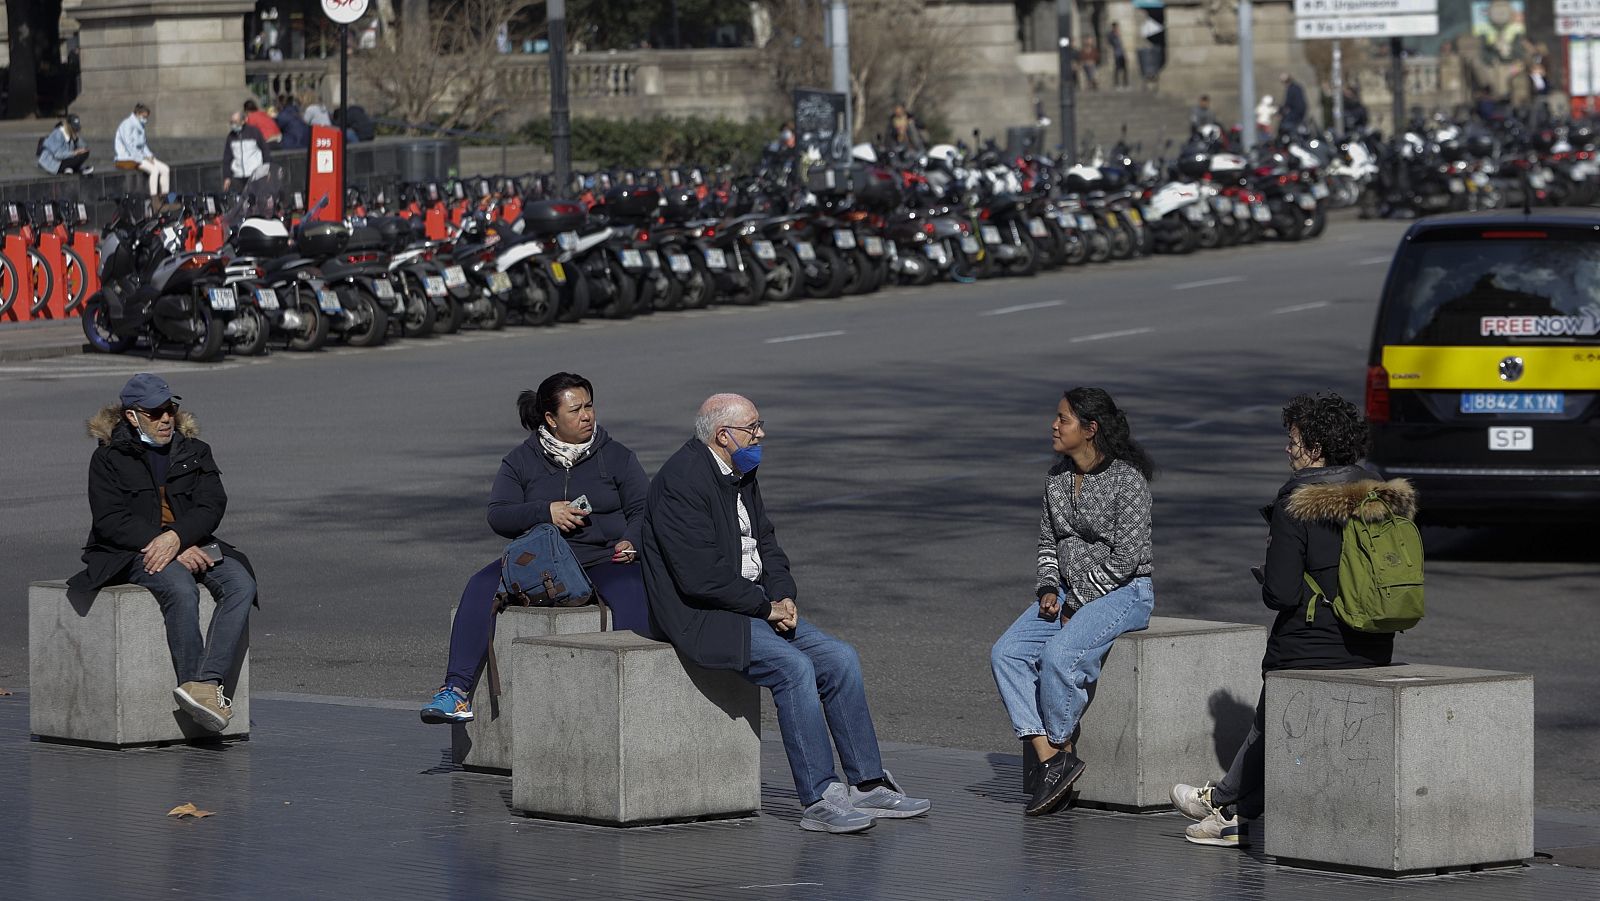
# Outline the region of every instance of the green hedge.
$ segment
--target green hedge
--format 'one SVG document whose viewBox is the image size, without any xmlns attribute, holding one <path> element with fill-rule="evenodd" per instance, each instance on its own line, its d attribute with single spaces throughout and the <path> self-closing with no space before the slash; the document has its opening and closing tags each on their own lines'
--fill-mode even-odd
<svg viewBox="0 0 1600 901">
<path fill-rule="evenodd" d="M 711 166 L 728 164 L 747 168 L 759 159 L 762 149 L 776 138 L 780 124 L 777 120 L 755 120 L 744 122 L 694 117 L 682 118 L 665 116 L 642 120 L 618 121 L 576 117 L 572 122 L 572 159 L 592 161 L 601 168 L 635 168 L 659 165 L 691 164 Z M 531 143 L 550 148 L 550 121 L 535 120 L 523 128 L 521 133 Z"/>
</svg>

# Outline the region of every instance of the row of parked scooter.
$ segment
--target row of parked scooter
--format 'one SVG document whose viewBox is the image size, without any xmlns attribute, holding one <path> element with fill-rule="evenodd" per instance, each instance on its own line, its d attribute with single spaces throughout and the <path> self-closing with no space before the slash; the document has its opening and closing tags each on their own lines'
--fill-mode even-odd
<svg viewBox="0 0 1600 901">
<path fill-rule="evenodd" d="M 539 326 L 597 316 L 616 319 L 662 311 L 868 293 L 887 286 L 1031 275 L 1043 270 L 1274 239 L 1298 240 L 1320 234 L 1339 182 L 1325 159 L 1270 146 L 1249 157 L 1223 152 L 1199 134 L 1172 159 L 1136 161 L 1125 143 L 1072 167 L 1043 156 L 1008 156 L 996 146 L 937 145 L 915 160 L 892 161 L 863 146 L 851 167 L 811 166 L 802 174 L 768 165 L 750 176 L 694 170 L 600 173 L 557 191 L 546 177 L 467 179 L 444 184 L 402 185 L 367 196 L 352 192 L 338 221 L 325 221 L 326 201 L 201 196 L 153 212 L 143 201 L 126 201 L 99 237 L 98 288 L 80 303 L 85 336 L 98 351 L 177 349 L 192 361 L 284 349 L 312 351 L 334 338 L 352 346 L 515 324 Z"/>
</svg>

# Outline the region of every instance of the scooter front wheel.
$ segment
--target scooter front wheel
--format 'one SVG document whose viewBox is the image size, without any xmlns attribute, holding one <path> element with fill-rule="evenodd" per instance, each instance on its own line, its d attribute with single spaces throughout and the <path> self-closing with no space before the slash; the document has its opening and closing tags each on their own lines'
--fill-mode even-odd
<svg viewBox="0 0 1600 901">
<path fill-rule="evenodd" d="M 86 340 L 99 353 L 124 353 L 134 346 L 136 339 L 132 336 L 118 336 L 111 332 L 108 305 L 102 296 L 97 294 L 87 301 L 81 317 L 82 325 Z"/>
</svg>

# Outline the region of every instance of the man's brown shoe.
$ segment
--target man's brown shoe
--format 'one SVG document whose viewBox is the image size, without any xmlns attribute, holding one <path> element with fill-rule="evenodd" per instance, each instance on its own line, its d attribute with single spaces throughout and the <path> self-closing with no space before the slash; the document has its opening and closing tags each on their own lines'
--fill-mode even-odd
<svg viewBox="0 0 1600 901">
<path fill-rule="evenodd" d="M 173 695 L 178 704 L 199 725 L 212 732 L 221 732 L 226 728 L 231 718 L 231 702 L 225 697 L 221 686 L 207 682 L 187 682 L 174 689 Z"/>
</svg>

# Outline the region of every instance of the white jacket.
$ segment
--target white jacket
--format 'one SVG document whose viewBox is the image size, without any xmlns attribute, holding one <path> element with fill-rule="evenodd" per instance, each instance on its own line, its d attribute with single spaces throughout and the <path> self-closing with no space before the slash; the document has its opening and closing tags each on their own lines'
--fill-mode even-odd
<svg viewBox="0 0 1600 901">
<path fill-rule="evenodd" d="M 131 114 L 118 126 L 114 142 L 115 161 L 142 163 L 145 159 L 153 157 L 146 140 L 145 124 L 141 122 L 136 114 Z"/>
</svg>

